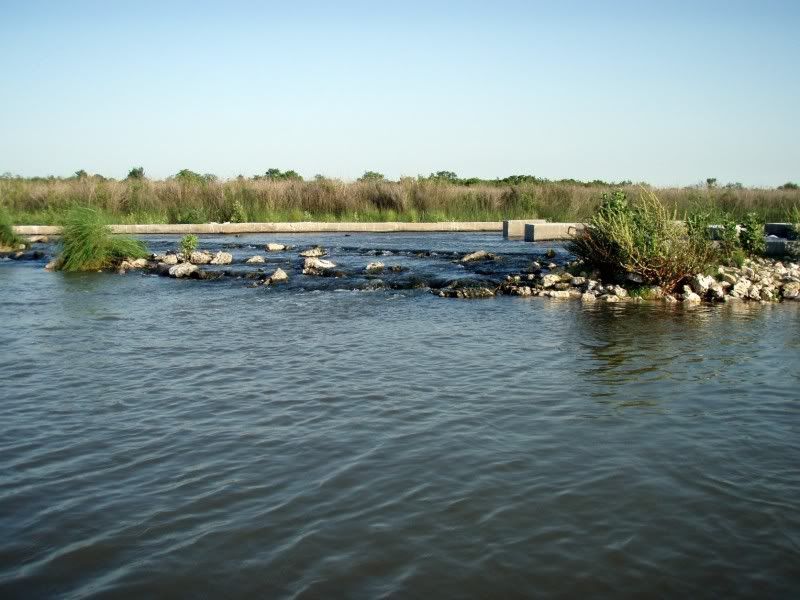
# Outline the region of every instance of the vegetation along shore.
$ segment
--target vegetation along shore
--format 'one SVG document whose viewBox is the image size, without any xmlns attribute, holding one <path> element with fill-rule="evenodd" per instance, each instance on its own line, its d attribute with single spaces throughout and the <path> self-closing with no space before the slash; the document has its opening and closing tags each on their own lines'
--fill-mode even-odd
<svg viewBox="0 0 800 600">
<path fill-rule="evenodd" d="M 657 193 L 667 210 L 680 220 L 693 213 L 702 212 L 740 220 L 753 211 L 766 221 L 790 221 L 800 210 L 800 188 L 792 182 L 773 188 L 748 188 L 736 183 L 718 183 L 713 177 L 696 186 L 657 189 L 628 181 L 618 182 L 562 180 L 554 181 L 522 174 L 493 180 L 462 178 L 448 171 L 390 181 L 377 172 L 366 172 L 358 181 L 346 182 L 321 176 L 305 181 L 295 172 L 269 168 L 263 175 L 225 180 L 184 169 L 166 180 L 150 180 L 142 168 L 134 168 L 124 180 L 115 180 L 79 171 L 72 177 L 21 178 L 10 175 L 0 176 L 0 201 L 15 224 L 61 225 L 68 210 L 75 205 L 99 209 L 115 223 L 146 223 L 271 222 L 311 221 L 382 222 L 494 221 L 519 218 L 535 218 L 571 222 L 588 220 L 600 205 L 603 195 L 619 189 L 631 197 L 643 188 Z"/>
</svg>

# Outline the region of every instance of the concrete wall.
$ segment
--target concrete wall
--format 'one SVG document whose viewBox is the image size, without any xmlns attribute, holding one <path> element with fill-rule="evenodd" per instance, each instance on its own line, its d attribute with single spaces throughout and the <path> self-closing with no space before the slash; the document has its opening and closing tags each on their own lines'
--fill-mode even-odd
<svg viewBox="0 0 800 600">
<path fill-rule="evenodd" d="M 198 224 L 157 224 L 111 225 L 113 233 L 136 234 L 234 234 L 257 233 L 308 233 L 331 232 L 449 232 L 502 232 L 502 222 L 458 222 L 412 223 L 391 222 L 379 223 L 340 223 L 318 222 L 297 222 L 293 223 L 250 223 Z M 54 226 L 14 226 L 15 232 L 21 235 L 58 235 L 62 228 Z"/>
<path fill-rule="evenodd" d="M 571 239 L 575 234 L 583 229 L 585 225 L 581 223 L 536 223 L 525 225 L 524 232 L 524 240 L 528 242 L 563 240 Z"/>
<path fill-rule="evenodd" d="M 507 239 L 510 238 L 524 238 L 524 228 L 526 224 L 537 224 L 547 222 L 543 219 L 531 219 L 527 220 L 503 220 L 503 237 Z"/>
</svg>

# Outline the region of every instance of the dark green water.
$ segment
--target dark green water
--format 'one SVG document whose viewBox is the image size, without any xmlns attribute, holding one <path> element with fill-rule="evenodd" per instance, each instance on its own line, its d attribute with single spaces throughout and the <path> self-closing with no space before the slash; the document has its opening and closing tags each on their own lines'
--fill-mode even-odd
<svg viewBox="0 0 800 600">
<path fill-rule="evenodd" d="M 285 597 L 289 598 L 574 597 L 794 597 L 800 586 L 800 307 L 791 304 L 675 307 L 654 304 L 589 306 L 573 301 L 513 298 L 464 301 L 436 298 L 412 278 L 487 276 L 451 263 L 450 254 L 483 248 L 507 254 L 496 271 L 512 270 L 545 249 L 479 235 L 291 237 L 296 245 L 324 241 L 339 264 L 356 270 L 375 257 L 410 268 L 379 285 L 360 276 L 316 280 L 297 275 L 296 252 L 269 258 L 293 271 L 289 287 L 249 289 L 244 280 L 186 281 L 147 276 L 46 274 L 35 262 L 0 262 L 0 598 Z M 152 239 L 153 248 L 166 248 L 173 239 Z M 237 258 L 255 253 L 236 247 Z"/>
</svg>

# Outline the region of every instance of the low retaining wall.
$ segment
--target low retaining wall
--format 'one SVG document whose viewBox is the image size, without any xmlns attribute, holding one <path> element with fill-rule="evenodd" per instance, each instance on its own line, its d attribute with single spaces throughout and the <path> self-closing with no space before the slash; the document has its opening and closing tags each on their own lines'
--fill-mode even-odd
<svg viewBox="0 0 800 600">
<path fill-rule="evenodd" d="M 418 223 L 393 222 L 373 223 L 296 222 L 292 223 L 243 223 L 179 224 L 154 224 L 110 225 L 113 233 L 142 235 L 153 234 L 236 234 L 259 233 L 315 233 L 326 232 L 373 233 L 398 232 L 500 232 L 503 224 L 499 222 L 452 222 Z M 62 231 L 60 226 L 15 226 L 14 231 L 21 235 L 58 235 Z"/>
<path fill-rule="evenodd" d="M 524 232 L 524 240 L 527 242 L 550 241 L 571 239 L 574 235 L 586 226 L 582 223 L 533 223 L 525 225 Z"/>
</svg>

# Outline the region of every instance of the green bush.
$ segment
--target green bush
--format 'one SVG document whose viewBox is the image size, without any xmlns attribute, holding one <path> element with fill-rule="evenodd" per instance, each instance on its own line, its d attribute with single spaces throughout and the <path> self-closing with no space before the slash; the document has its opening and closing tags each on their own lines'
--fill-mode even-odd
<svg viewBox="0 0 800 600">
<path fill-rule="evenodd" d="M 604 277 L 620 281 L 629 277 L 648 285 L 657 285 L 668 291 L 672 291 L 686 281 L 693 274 L 705 271 L 711 264 L 714 254 L 711 244 L 706 240 L 687 235 L 683 226 L 677 223 L 661 202 L 652 192 L 643 191 L 636 200 L 629 201 L 625 192 L 616 191 L 602 196 L 600 206 L 591 218 L 584 231 L 571 242 L 570 250 L 590 266 L 598 269 Z"/>
<path fill-rule="evenodd" d="M 744 216 L 742 224 L 742 228 L 739 233 L 739 239 L 741 247 L 746 253 L 754 256 L 763 255 L 765 250 L 764 229 L 765 224 L 763 219 L 755 212 L 751 212 Z"/>
<path fill-rule="evenodd" d="M 180 250 L 187 259 L 197 248 L 199 243 L 199 240 L 197 236 L 193 234 L 189 234 L 182 237 L 179 243 Z"/>
<path fill-rule="evenodd" d="M 22 238 L 13 232 L 13 226 L 9 213 L 0 205 L 0 246 L 16 247 L 24 243 Z"/>
<path fill-rule="evenodd" d="M 113 267 L 126 258 L 143 258 L 147 256 L 146 248 L 142 242 L 126 236 L 115 236 L 108 227 L 104 218 L 98 211 L 85 207 L 75 207 L 68 212 L 63 224 L 62 238 L 61 271 L 90 271 Z"/>
</svg>

